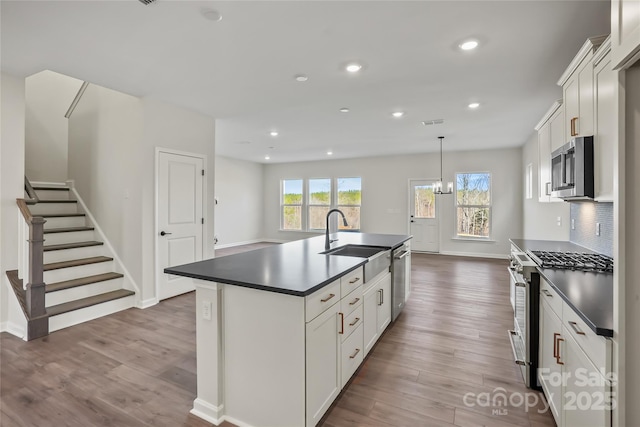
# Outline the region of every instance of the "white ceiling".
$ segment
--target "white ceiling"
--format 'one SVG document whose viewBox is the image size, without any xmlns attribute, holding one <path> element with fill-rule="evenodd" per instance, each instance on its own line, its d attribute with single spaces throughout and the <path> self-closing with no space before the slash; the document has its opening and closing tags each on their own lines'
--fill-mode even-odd
<svg viewBox="0 0 640 427">
<path fill-rule="evenodd" d="M 216 153 L 263 163 L 267 153 L 273 162 L 326 159 L 328 149 L 338 158 L 429 152 L 438 149 L 437 135 L 445 136 L 445 151 L 521 146 L 532 135 L 533 127 L 555 99 L 561 98 L 561 90 L 555 83 L 587 37 L 610 32 L 609 1 L 326 1 L 231 1 L 225 2 L 160 0 L 147 7 L 135 0 L 115 1 L 1 1 L 1 65 L 4 72 L 25 76 L 48 69 L 133 95 L 152 97 L 217 118 Z M 462 52 L 456 46 L 466 38 L 477 38 L 481 45 L 473 52 Z M 351 60 L 361 61 L 366 68 L 356 76 L 347 74 L 342 67 Z M 207 7 L 218 10 L 224 18 L 218 22 L 207 21 L 200 12 Z M 423 126 L 421 120 L 444 119 L 443 125 Z M 406 112 L 405 118 L 394 119 L 389 114 L 398 108 Z M 300 72 L 309 76 L 307 83 L 296 82 L 293 77 Z M 473 100 L 482 103 L 476 111 L 466 107 Z M 271 129 L 278 129 L 279 137 L 268 136 Z M 350 113 L 339 113 L 340 107 L 350 107 Z"/>
</svg>

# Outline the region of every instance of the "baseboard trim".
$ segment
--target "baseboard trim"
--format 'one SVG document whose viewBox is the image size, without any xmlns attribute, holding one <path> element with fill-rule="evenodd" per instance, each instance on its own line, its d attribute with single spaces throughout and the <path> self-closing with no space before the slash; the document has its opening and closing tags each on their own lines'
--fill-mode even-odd
<svg viewBox="0 0 640 427">
<path fill-rule="evenodd" d="M 159 303 L 159 299 L 155 297 L 144 300 L 138 301 L 137 301 L 135 307 L 141 309 L 145 309 L 153 306 Z"/>
<path fill-rule="evenodd" d="M 7 332 L 17 337 L 26 341 L 26 331 L 24 327 L 13 322 L 9 321 L 6 321 L 2 330 L 5 332 Z"/>
<path fill-rule="evenodd" d="M 213 423 L 214 425 L 218 425 L 222 423 L 225 419 L 223 415 L 224 404 L 217 407 L 199 398 L 195 398 L 193 407 L 190 411 L 190 413 L 206 421 Z"/>
<path fill-rule="evenodd" d="M 243 422 L 232 417 L 227 416 L 223 416 L 223 420 L 235 425 L 239 427 L 254 427 L 253 425 Z"/>
<path fill-rule="evenodd" d="M 480 258 L 503 259 L 509 259 L 509 254 L 480 253 L 469 252 L 447 251 L 442 251 L 438 254 L 441 255 L 453 256 L 468 257 Z M 414 252 L 420 253 L 418 251 L 412 250 L 412 254 Z"/>
<path fill-rule="evenodd" d="M 7 322 L 5 321 L 6 322 L 1 322 L 0 325 L 0 332 L 6 332 L 7 330 Z"/>
</svg>

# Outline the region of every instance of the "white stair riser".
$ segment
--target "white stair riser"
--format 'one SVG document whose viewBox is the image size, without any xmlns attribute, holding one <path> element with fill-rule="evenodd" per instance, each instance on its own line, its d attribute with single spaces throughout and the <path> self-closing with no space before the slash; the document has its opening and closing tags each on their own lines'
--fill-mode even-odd
<svg viewBox="0 0 640 427">
<path fill-rule="evenodd" d="M 55 316 L 49 318 L 49 331 L 51 332 L 111 314 L 130 308 L 134 307 L 135 301 L 135 295 L 126 297 L 78 310 L 73 311 Z"/>
<path fill-rule="evenodd" d="M 46 307 L 64 303 L 116 290 L 122 289 L 123 283 L 123 278 L 119 278 L 76 287 L 54 292 L 46 293 Z"/>
<path fill-rule="evenodd" d="M 35 190 L 37 195 L 39 199 L 52 200 L 69 200 L 71 191 L 65 191 L 45 190 Z"/>
<path fill-rule="evenodd" d="M 59 233 L 49 233 L 44 235 L 45 245 L 54 245 L 58 244 L 91 241 L 95 240 L 94 233 L 93 229 L 86 231 L 67 232 Z"/>
<path fill-rule="evenodd" d="M 75 279 L 88 276 L 106 273 L 114 271 L 114 264 L 113 260 L 108 262 L 103 262 L 73 267 L 47 271 L 44 272 L 44 282 L 48 284 L 63 281 Z"/>
<path fill-rule="evenodd" d="M 44 262 L 45 264 L 49 263 L 79 259 L 100 256 L 107 256 L 103 245 L 97 245 L 99 246 L 94 246 L 79 248 L 50 251 L 44 252 Z"/>
<path fill-rule="evenodd" d="M 36 203 L 38 204 L 28 206 L 30 211 L 31 211 L 32 215 L 36 216 L 39 214 L 62 214 L 77 213 L 77 203 Z"/>
<path fill-rule="evenodd" d="M 44 225 L 44 229 L 74 227 L 85 226 L 86 219 L 83 215 L 78 217 L 57 217 L 45 218 L 46 221 Z"/>
</svg>

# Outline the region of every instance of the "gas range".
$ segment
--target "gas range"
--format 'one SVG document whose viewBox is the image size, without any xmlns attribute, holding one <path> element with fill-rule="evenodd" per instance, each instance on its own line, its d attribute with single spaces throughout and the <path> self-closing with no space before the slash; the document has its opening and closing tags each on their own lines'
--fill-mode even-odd
<svg viewBox="0 0 640 427">
<path fill-rule="evenodd" d="M 600 273 L 613 273 L 614 267 L 614 263 L 613 259 L 607 256 L 599 254 L 574 252 L 535 251 L 527 250 L 526 253 L 538 266 L 544 268 L 565 269 L 585 271 Z"/>
</svg>

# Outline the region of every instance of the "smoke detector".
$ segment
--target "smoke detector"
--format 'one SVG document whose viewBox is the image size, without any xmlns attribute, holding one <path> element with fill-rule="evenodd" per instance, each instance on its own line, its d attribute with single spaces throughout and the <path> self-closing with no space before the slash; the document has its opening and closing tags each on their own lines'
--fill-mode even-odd
<svg viewBox="0 0 640 427">
<path fill-rule="evenodd" d="M 445 122 L 444 121 L 443 119 L 433 119 L 435 120 L 430 120 L 422 121 L 422 123 L 424 126 L 441 124 Z"/>
<path fill-rule="evenodd" d="M 157 0 L 137 0 L 141 3 L 145 5 L 149 5 L 155 2 Z"/>
</svg>

